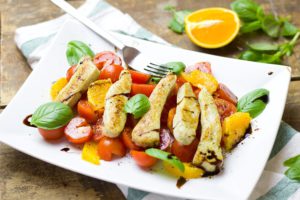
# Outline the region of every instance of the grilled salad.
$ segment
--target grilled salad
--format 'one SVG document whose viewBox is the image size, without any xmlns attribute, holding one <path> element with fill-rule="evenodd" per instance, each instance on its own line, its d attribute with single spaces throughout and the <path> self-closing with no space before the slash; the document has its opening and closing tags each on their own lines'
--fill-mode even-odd
<svg viewBox="0 0 300 200">
<path fill-rule="evenodd" d="M 70 143 L 83 145 L 82 159 L 95 164 L 99 164 L 101 160 L 110 161 L 118 159 L 129 153 L 137 165 L 143 168 L 151 168 L 162 160 L 165 171 L 175 176 L 189 179 L 218 174 L 223 168 L 226 153 L 232 151 L 250 130 L 251 119 L 260 114 L 264 110 L 253 110 L 254 104 L 267 104 L 268 91 L 264 88 L 253 91 L 239 99 L 223 84 L 218 82 L 214 76 L 209 62 L 200 62 L 187 67 L 181 62 L 172 62 L 165 64 L 170 71 L 165 77 L 156 77 L 122 67 L 121 57 L 110 51 L 101 52 L 95 55 L 87 45 L 82 43 L 71 48 L 78 48 L 75 52 L 66 54 L 71 57 L 78 52 L 85 56 L 78 60 L 79 55 L 67 59 L 72 65 L 67 72 L 67 76 L 57 80 L 51 87 L 51 102 L 40 106 L 33 114 L 30 124 L 36 126 L 46 140 L 58 139 L 64 136 Z M 80 41 L 71 41 L 75 43 Z"/>
</svg>

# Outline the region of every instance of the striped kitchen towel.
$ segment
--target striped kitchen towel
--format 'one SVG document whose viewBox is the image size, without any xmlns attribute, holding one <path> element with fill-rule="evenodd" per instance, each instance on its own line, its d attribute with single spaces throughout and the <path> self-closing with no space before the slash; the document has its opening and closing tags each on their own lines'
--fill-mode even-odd
<svg viewBox="0 0 300 200">
<path fill-rule="evenodd" d="M 277 199 L 284 200 L 300 200 L 300 183 L 295 181 L 290 180 L 282 174 L 286 170 L 282 163 L 288 158 L 300 154 L 300 150 L 299 146 L 300 142 L 300 134 L 287 124 L 282 121 L 276 141 L 268 162 L 262 175 L 255 189 L 251 195 L 250 199 L 269 200 L 273 200 Z M 146 40 L 167 44 L 164 40 L 153 34 L 142 27 L 137 23 L 128 15 L 123 13 L 106 2 L 101 0 L 87 0 L 79 9 L 80 11 L 102 27 L 107 30 L 121 33 Z M 19 28 L 16 30 L 15 41 L 17 45 L 27 59 L 33 69 L 51 42 L 52 39 L 64 22 L 70 16 L 64 15 L 53 20 L 38 24 Z M 118 186 L 121 190 L 128 200 L 151 200 L 176 199 L 133 189 L 123 186 Z"/>
</svg>

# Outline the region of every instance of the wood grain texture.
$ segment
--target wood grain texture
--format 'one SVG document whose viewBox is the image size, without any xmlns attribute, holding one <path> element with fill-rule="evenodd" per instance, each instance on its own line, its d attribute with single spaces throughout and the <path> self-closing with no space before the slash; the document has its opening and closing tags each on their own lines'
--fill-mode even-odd
<svg viewBox="0 0 300 200">
<path fill-rule="evenodd" d="M 0 144 L 0 199 L 6 200 L 15 199 L 106 199 L 125 199 L 115 185 L 74 173 L 43 162 L 15 150 L 3 144 Z M 0 0 L 0 37 L 1 41 L 0 54 L 0 107 L 8 103 L 18 90 L 31 71 L 25 59 L 18 50 L 13 40 L 14 36 L 14 32 L 17 27 L 33 24 L 54 18 L 62 14 L 62 12 L 48 1 L 34 0 Z M 180 9 L 189 9 L 194 10 L 214 6 L 229 7 L 231 0 L 212 0 L 208 1 L 190 0 L 108 0 L 108 2 L 132 16 L 139 23 L 147 29 L 173 44 L 184 48 L 224 56 L 233 57 L 237 55 L 241 50 L 246 41 L 268 40 L 262 33 L 241 36 L 237 38 L 229 46 L 216 50 L 206 50 L 198 47 L 191 43 L 185 34 L 179 35 L 174 33 L 166 27 L 171 17 L 170 14 L 164 11 L 164 7 L 171 4 L 176 6 Z M 290 87 L 283 119 L 299 131 L 300 129 L 300 81 L 291 83 Z M 258 0 L 265 8 L 281 15 L 288 15 L 292 17 L 293 23 L 300 27 L 300 0 Z M 285 64 L 292 66 L 294 75 L 300 75 L 300 42 L 299 42 L 293 55 L 285 60 Z M 76 6 L 81 4 L 84 0 L 71 0 L 70 2 Z M 270 1 L 274 5 L 273 10 Z"/>
</svg>

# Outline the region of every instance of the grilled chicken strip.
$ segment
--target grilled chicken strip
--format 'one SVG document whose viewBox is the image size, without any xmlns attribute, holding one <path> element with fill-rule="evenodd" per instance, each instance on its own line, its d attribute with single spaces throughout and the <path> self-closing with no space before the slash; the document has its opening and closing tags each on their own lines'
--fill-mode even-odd
<svg viewBox="0 0 300 200">
<path fill-rule="evenodd" d="M 81 96 L 88 88 L 91 83 L 98 79 L 100 73 L 99 71 L 92 61 L 90 57 L 83 57 L 77 66 L 77 70 L 76 71 L 68 83 L 59 93 L 55 100 L 56 101 L 61 102 L 68 105 L 72 107 L 77 103 Z"/>
<path fill-rule="evenodd" d="M 198 98 L 200 104 L 201 116 L 201 124 L 202 128 L 201 133 L 201 138 L 192 162 L 195 165 L 204 169 L 207 174 L 213 174 L 218 173 L 222 164 L 223 158 L 222 150 L 220 145 L 222 136 L 222 130 L 221 126 L 220 117 L 216 106 L 213 98 L 206 88 L 202 88 Z"/>
<path fill-rule="evenodd" d="M 193 140 L 194 140 L 196 135 L 196 131 L 198 124 L 200 111 L 200 107 L 192 88 L 190 84 L 191 83 L 184 83 L 179 89 L 177 95 L 177 103 L 176 112 L 173 121 L 173 133 L 175 137 L 176 140 L 182 145 L 187 145 L 191 144 Z"/>
<path fill-rule="evenodd" d="M 121 73 L 118 81 L 115 82 L 109 89 L 106 95 L 105 109 L 104 112 L 103 116 L 104 130 L 104 135 L 105 135 L 111 138 L 117 137 L 121 133 L 124 128 L 126 122 L 127 116 L 127 115 L 124 110 L 125 105 L 128 100 L 128 97 L 127 97 L 130 92 L 132 83 L 132 79 L 130 74 L 128 70 L 124 69 Z"/>
<path fill-rule="evenodd" d="M 176 75 L 167 75 L 165 78 L 161 79 L 153 91 L 149 98 L 151 106 L 149 111 L 142 117 L 138 123 L 134 128 L 132 132 L 132 138 L 135 144 L 142 147 L 151 147 L 159 145 L 160 139 L 159 135 L 160 129 L 160 120 L 162 111 L 168 97 L 176 82 Z"/>
</svg>

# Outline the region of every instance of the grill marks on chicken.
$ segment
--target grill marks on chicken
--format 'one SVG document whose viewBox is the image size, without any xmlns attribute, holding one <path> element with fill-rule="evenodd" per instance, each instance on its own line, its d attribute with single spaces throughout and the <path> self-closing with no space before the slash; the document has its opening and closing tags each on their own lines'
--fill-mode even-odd
<svg viewBox="0 0 300 200">
<path fill-rule="evenodd" d="M 177 79 L 176 75 L 167 75 L 165 78 L 161 79 L 153 91 L 149 98 L 151 106 L 149 111 L 142 117 L 138 123 L 134 128 L 132 132 L 132 138 L 135 144 L 142 147 L 153 147 L 158 145 L 160 141 L 159 133 L 160 127 L 160 120 L 162 111 L 167 99 L 167 98 L 175 85 Z"/>
<path fill-rule="evenodd" d="M 200 111 L 200 107 L 192 88 L 190 84 L 191 83 L 184 83 L 179 89 L 177 95 L 177 103 L 176 112 L 173 121 L 173 133 L 175 138 L 179 143 L 183 145 L 187 145 L 191 144 L 193 140 L 194 140 L 196 135 L 196 131 L 198 124 Z"/>
<path fill-rule="evenodd" d="M 127 119 L 127 115 L 125 111 L 124 110 L 125 104 L 126 104 L 128 100 L 128 96 L 130 92 L 132 83 L 132 79 L 130 74 L 128 70 L 124 69 L 121 73 L 118 81 L 113 84 L 109 89 L 106 95 L 106 97 L 105 108 L 103 116 L 104 130 L 103 134 L 106 136 L 113 138 L 120 136 L 118 135 L 123 131 Z"/>
</svg>

